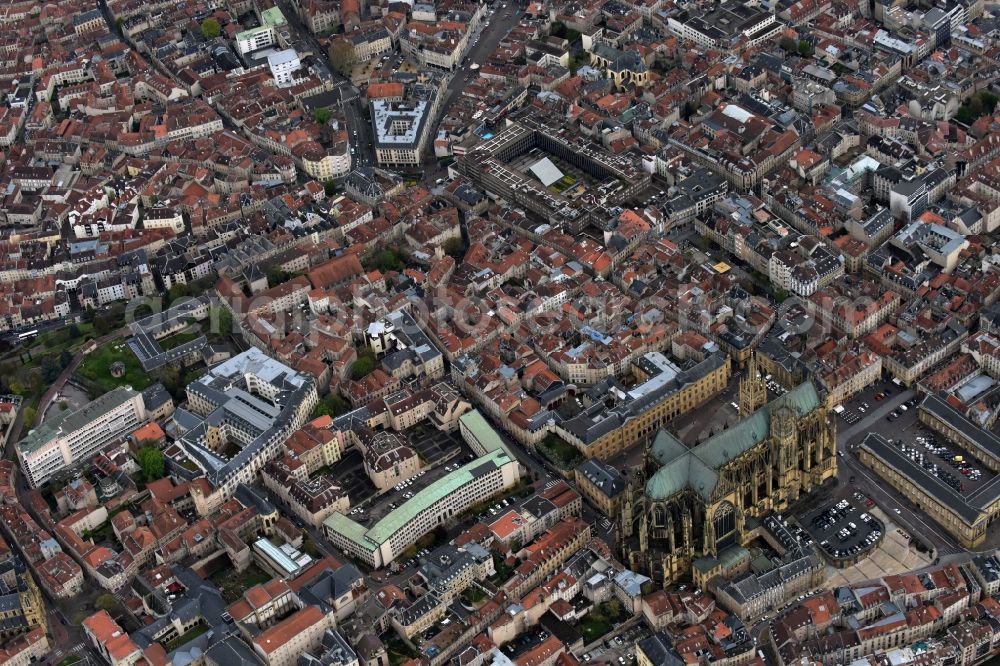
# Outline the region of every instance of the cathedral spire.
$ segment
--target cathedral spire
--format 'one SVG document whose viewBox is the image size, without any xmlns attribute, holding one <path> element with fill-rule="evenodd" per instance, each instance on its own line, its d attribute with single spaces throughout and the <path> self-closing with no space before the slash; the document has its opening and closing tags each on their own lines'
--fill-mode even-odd
<svg viewBox="0 0 1000 666">
<path fill-rule="evenodd" d="M 739 391 L 739 414 L 741 418 L 745 418 L 766 404 L 767 400 L 767 388 L 761 371 L 759 370 L 755 352 L 752 352 L 744 375 L 740 380 Z"/>
</svg>

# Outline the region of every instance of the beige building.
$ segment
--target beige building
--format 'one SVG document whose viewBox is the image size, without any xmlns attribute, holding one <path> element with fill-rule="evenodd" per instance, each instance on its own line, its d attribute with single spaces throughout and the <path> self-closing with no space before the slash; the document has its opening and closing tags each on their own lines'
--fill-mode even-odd
<svg viewBox="0 0 1000 666">
<path fill-rule="evenodd" d="M 417 452 L 408 446 L 403 436 L 395 432 L 385 431 L 376 431 L 365 428 L 355 434 L 355 440 L 359 449 L 362 453 L 365 469 L 372 482 L 380 491 L 384 491 L 418 474 L 421 470 L 421 464 Z"/>
<path fill-rule="evenodd" d="M 898 448 L 876 433 L 870 433 L 862 443 L 858 451 L 859 459 L 902 495 L 917 505 L 922 512 L 955 537 L 964 548 L 975 549 L 985 542 L 988 524 L 1000 513 L 1000 488 L 990 484 L 968 494 L 959 494 L 901 453 Z"/>
<path fill-rule="evenodd" d="M 591 66 L 605 71 L 607 77 L 613 80 L 616 88 L 648 86 L 650 80 L 650 72 L 646 64 L 637 52 L 620 50 L 604 43 L 597 43 L 591 53 Z"/>
<path fill-rule="evenodd" d="M 612 516 L 616 515 L 625 485 L 625 479 L 616 469 L 596 458 L 585 461 L 574 470 L 576 485 L 582 495 L 602 514 L 606 516 Z"/>
<path fill-rule="evenodd" d="M 252 642 L 252 647 L 259 657 L 269 666 L 293 666 L 301 654 L 320 648 L 322 638 L 327 629 L 334 628 L 334 619 L 332 615 L 326 615 L 316 606 L 307 606 L 259 634 Z"/>
<path fill-rule="evenodd" d="M 647 354 L 644 358 L 654 365 L 647 374 L 650 378 L 630 391 L 624 398 L 616 398 L 608 393 L 607 402 L 616 403 L 613 407 L 601 410 L 586 409 L 582 414 L 555 425 L 555 431 L 561 438 L 577 447 L 585 457 L 606 460 L 638 443 L 651 440 L 659 429 L 671 420 L 694 409 L 725 388 L 729 383 L 731 365 L 728 355 L 716 352 L 681 376 L 679 369 L 661 354 Z M 632 408 L 640 400 L 643 404 L 642 409 Z"/>
<path fill-rule="evenodd" d="M 400 506 L 369 527 L 362 526 L 343 514 L 334 513 L 324 521 L 324 530 L 329 539 L 339 548 L 375 568 L 387 566 L 424 534 L 468 509 L 491 498 L 516 484 L 520 478 L 520 465 L 509 452 L 501 437 L 487 424 L 476 411 L 465 414 L 459 421 L 463 434 L 478 457 L 446 475 L 418 492 Z"/>
</svg>

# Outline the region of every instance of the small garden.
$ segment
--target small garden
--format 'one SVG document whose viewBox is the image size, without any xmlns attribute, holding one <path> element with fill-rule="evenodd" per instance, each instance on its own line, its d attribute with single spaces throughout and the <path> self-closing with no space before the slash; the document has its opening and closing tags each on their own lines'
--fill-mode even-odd
<svg viewBox="0 0 1000 666">
<path fill-rule="evenodd" d="M 112 390 L 117 387 L 128 385 L 137 390 L 143 390 L 152 384 L 152 380 L 142 367 L 138 359 L 122 338 L 116 338 L 96 348 L 87 355 L 77 369 L 76 374 L 91 384 L 101 388 L 105 392 Z M 120 377 L 112 376 L 111 367 L 117 361 L 124 366 Z"/>
<path fill-rule="evenodd" d="M 186 644 L 210 630 L 208 624 L 200 624 L 184 634 L 166 643 L 164 646 L 165 651 L 169 653 Z"/>
<path fill-rule="evenodd" d="M 567 174 L 554 183 L 550 188 L 557 193 L 561 193 L 576 185 L 579 181 L 571 175 Z"/>
<path fill-rule="evenodd" d="M 589 643 L 607 634 L 620 624 L 629 618 L 629 614 L 625 610 L 621 602 L 615 597 L 592 608 L 588 614 L 579 622 L 578 626 L 586 644 Z"/>
<path fill-rule="evenodd" d="M 576 447 L 553 435 L 549 435 L 546 439 L 537 446 L 539 452 L 547 459 L 555 465 L 562 469 L 569 470 L 574 468 L 583 461 L 583 456 Z"/>
<path fill-rule="evenodd" d="M 217 572 L 211 577 L 211 581 L 219 588 L 223 600 L 230 603 L 242 597 L 245 591 L 256 585 L 265 583 L 271 580 L 272 576 L 255 565 L 251 564 L 245 571 L 238 572 L 230 567 L 225 568 Z"/>
</svg>

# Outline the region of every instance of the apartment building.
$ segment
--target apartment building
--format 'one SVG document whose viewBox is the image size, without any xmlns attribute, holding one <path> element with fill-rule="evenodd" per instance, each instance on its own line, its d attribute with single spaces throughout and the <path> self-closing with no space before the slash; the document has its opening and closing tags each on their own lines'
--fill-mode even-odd
<svg viewBox="0 0 1000 666">
<path fill-rule="evenodd" d="M 147 420 L 142 394 L 127 386 L 114 389 L 76 411 L 58 415 L 29 432 L 28 436 L 16 445 L 17 454 L 27 481 L 31 487 L 38 488 L 58 473 L 75 465 L 83 463 L 108 444 L 131 433 Z"/>
<path fill-rule="evenodd" d="M 252 642 L 253 651 L 269 666 L 291 666 L 296 663 L 301 654 L 321 648 L 323 637 L 327 630 L 334 628 L 334 616 L 324 614 L 318 606 L 307 606 L 256 636 Z"/>
<path fill-rule="evenodd" d="M 334 513 L 324 521 L 324 533 L 339 548 L 376 568 L 387 566 L 412 544 L 429 531 L 471 507 L 487 500 L 516 484 L 520 478 L 520 465 L 507 449 L 498 435 L 480 416 L 478 420 L 473 417 L 478 412 L 469 412 L 461 418 L 460 428 L 480 446 L 471 445 L 480 456 L 419 491 L 410 499 L 368 528 L 339 513 Z"/>
</svg>

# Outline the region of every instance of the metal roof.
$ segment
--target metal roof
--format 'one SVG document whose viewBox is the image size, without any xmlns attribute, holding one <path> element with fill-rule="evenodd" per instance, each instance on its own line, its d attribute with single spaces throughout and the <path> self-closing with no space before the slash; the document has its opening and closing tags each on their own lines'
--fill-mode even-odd
<svg viewBox="0 0 1000 666">
<path fill-rule="evenodd" d="M 687 448 L 670 433 L 662 431 L 658 434 L 651 450 L 652 456 L 664 465 L 647 481 L 646 492 L 651 499 L 664 499 L 685 489 L 692 490 L 707 500 L 711 497 L 718 479 L 718 470 L 769 437 L 771 411 L 780 407 L 790 407 L 800 419 L 821 405 L 820 397 L 811 381 L 807 381 L 753 413 L 733 427 L 718 434 L 691 449 Z"/>
<path fill-rule="evenodd" d="M 339 513 L 334 513 L 323 522 L 329 530 L 333 530 L 367 550 L 374 551 L 391 539 L 394 534 L 416 519 L 418 515 L 436 503 L 446 498 L 475 479 L 489 473 L 513 460 L 505 450 L 494 450 L 481 457 L 442 477 L 417 493 L 410 499 L 384 517 L 369 529 L 367 529 Z"/>
</svg>

